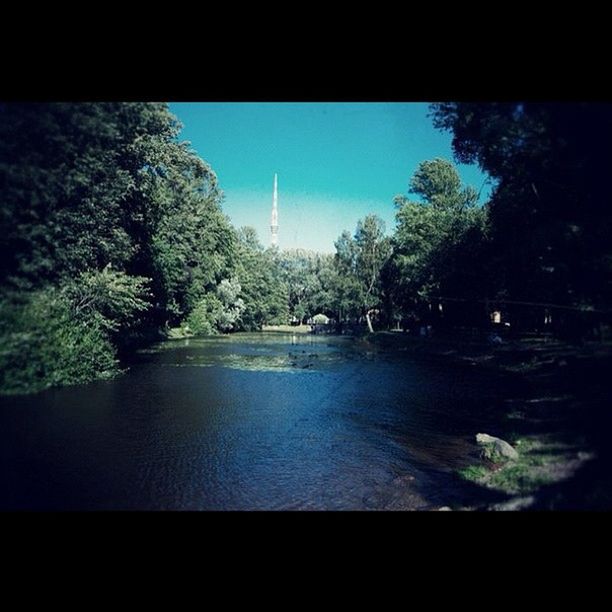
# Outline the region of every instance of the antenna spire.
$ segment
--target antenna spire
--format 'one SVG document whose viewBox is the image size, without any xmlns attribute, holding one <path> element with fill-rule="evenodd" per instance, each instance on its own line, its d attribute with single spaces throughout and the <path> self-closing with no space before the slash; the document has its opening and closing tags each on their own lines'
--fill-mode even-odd
<svg viewBox="0 0 612 612">
<path fill-rule="evenodd" d="M 278 246 L 278 196 L 277 179 L 277 175 L 275 172 L 274 179 L 274 183 L 273 202 L 270 229 L 271 227 L 271 246 Z"/>
</svg>

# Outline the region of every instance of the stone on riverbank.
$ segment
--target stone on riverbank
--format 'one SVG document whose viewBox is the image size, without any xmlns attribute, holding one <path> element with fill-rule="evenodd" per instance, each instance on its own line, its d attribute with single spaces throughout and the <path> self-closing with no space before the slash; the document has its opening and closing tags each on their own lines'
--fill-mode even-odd
<svg viewBox="0 0 612 612">
<path fill-rule="evenodd" d="M 512 511 L 525 510 L 532 506 L 535 500 L 534 496 L 527 496 L 523 497 L 515 497 L 508 501 L 492 505 L 487 510 L 494 511 Z"/>
<path fill-rule="evenodd" d="M 516 450 L 507 442 L 499 438 L 483 433 L 478 433 L 476 436 L 476 440 L 479 445 L 484 447 L 485 453 L 490 459 L 495 455 L 512 460 L 518 460 L 519 456 Z"/>
</svg>

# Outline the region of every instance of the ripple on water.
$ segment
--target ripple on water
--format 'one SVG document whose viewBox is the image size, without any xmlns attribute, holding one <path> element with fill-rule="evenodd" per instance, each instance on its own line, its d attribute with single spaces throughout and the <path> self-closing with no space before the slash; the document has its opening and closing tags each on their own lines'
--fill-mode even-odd
<svg viewBox="0 0 612 612">
<path fill-rule="evenodd" d="M 455 372 L 413 362 L 397 353 L 361 353 L 345 338 L 299 338 L 278 335 L 253 334 L 168 341 L 143 352 L 127 374 L 112 380 L 0 400 L 0 441 L 5 469 L 0 474 L 6 508 L 223 509 L 419 509 L 431 506 L 447 483 L 439 475 L 454 466 L 469 449 L 482 385 L 475 377 L 459 379 Z"/>
</svg>

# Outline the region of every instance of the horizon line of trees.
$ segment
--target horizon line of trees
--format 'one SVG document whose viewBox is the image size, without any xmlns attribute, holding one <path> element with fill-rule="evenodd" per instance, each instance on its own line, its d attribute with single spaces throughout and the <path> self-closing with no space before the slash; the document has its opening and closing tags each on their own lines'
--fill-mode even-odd
<svg viewBox="0 0 612 612">
<path fill-rule="evenodd" d="M 477 164 L 490 176 L 494 186 L 489 201 L 479 207 L 476 190 L 462 185 L 454 164 L 444 159 L 424 160 L 409 181 L 408 194 L 395 197 L 396 229 L 387 236 L 383 221 L 372 214 L 359 221 L 353 233 L 346 231 L 337 238 L 334 255 L 263 248 L 253 228 L 234 228 L 222 211 L 223 194 L 213 170 L 178 136 L 181 126 L 164 103 L 97 103 L 0 104 L 0 392 L 17 393 L 112 376 L 119 370 L 121 355 L 178 327 L 183 333 L 204 334 L 261 329 L 262 325 L 304 321 L 321 312 L 340 322 L 361 318 L 369 330 L 433 320 L 479 325 L 488 317 L 488 304 L 504 302 L 513 319 L 526 326 L 535 325 L 513 302 L 557 304 L 567 309 L 554 317 L 564 328 L 581 329 L 583 319 L 571 311 L 608 310 L 612 301 L 610 183 L 606 172 L 612 165 L 612 114 L 610 104 L 444 103 L 430 105 L 434 126 L 452 133 L 456 161 Z"/>
</svg>

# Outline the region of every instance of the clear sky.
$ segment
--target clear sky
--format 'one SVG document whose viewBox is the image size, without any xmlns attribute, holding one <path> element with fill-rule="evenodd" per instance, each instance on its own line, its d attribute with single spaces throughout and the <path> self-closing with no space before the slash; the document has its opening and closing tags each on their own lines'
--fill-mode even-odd
<svg viewBox="0 0 612 612">
<path fill-rule="evenodd" d="M 407 193 L 409 181 L 420 162 L 438 157 L 452 160 L 451 134 L 435 130 L 428 115 L 428 105 L 423 103 L 245 103 L 170 103 L 170 109 L 184 125 L 180 138 L 189 141 L 198 154 L 210 164 L 216 173 L 225 196 L 223 209 L 236 227 L 250 225 L 256 229 L 262 243 L 268 247 L 270 240 L 270 223 L 274 173 L 278 173 L 279 199 L 279 245 L 281 249 L 302 248 L 334 253 L 334 242 L 343 230 L 354 231 L 358 220 L 369 213 L 375 213 L 385 221 L 388 234 L 395 228 L 394 195 Z M 480 190 L 486 177 L 476 166 L 462 166 L 458 167 L 463 182 Z M 488 185 L 482 190 L 481 201 L 489 194 Z"/>
</svg>

